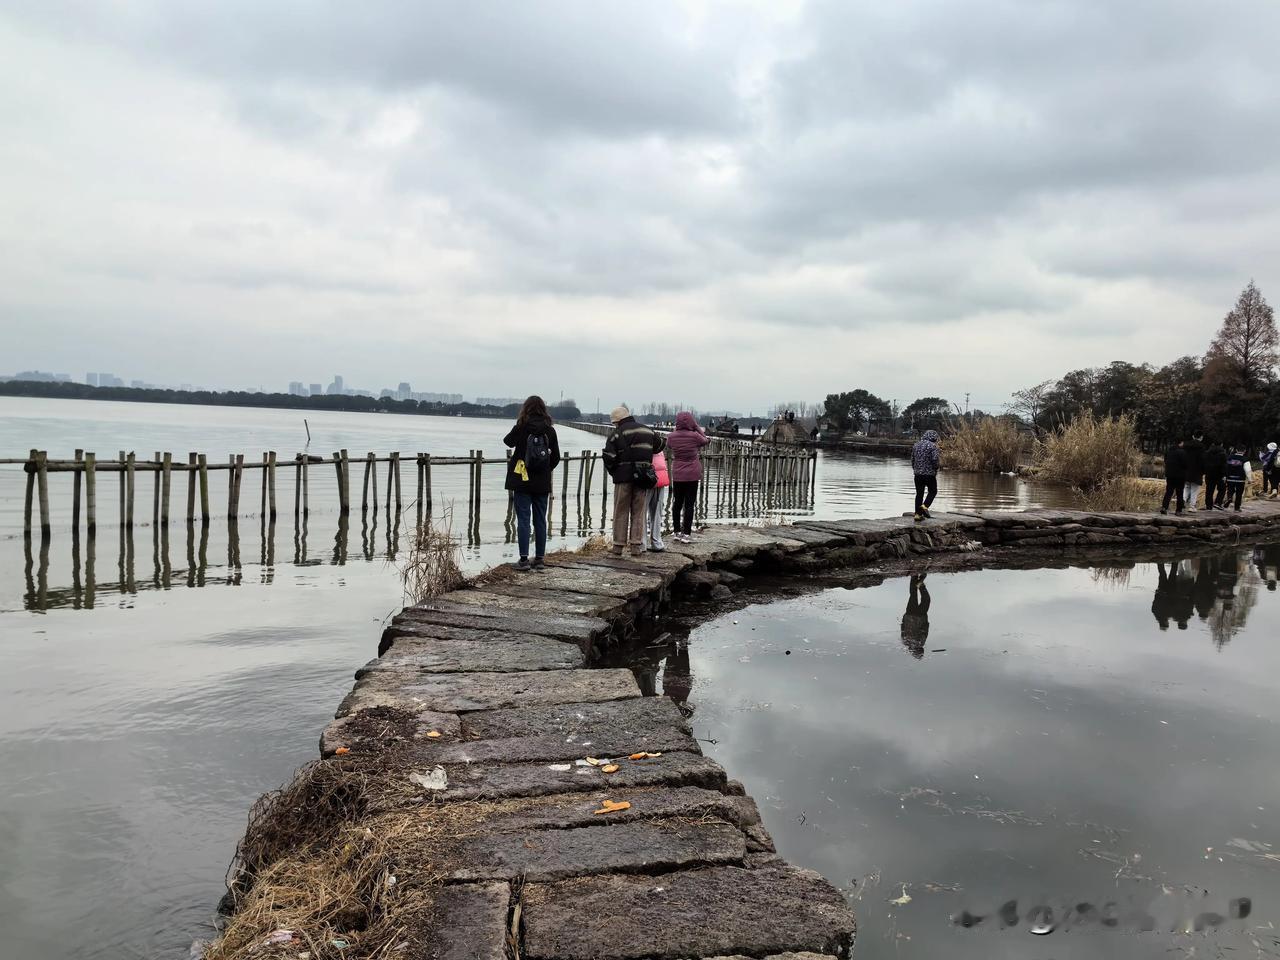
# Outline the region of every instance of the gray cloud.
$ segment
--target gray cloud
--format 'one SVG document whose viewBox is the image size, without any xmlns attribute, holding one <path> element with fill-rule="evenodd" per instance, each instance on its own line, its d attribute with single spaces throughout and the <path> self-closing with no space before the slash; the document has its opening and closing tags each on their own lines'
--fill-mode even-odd
<svg viewBox="0 0 1280 960">
<path fill-rule="evenodd" d="M 318 350 L 358 322 L 384 340 L 340 355 L 355 380 L 397 382 L 405 372 L 385 370 L 387 349 L 470 392 L 495 392 L 494 379 L 520 369 L 492 352 L 531 327 L 544 332 L 542 354 L 557 368 L 583 369 L 565 389 L 583 394 L 682 394 L 690 401 L 750 406 L 759 384 L 728 359 L 768 355 L 773 392 L 818 394 L 859 384 L 895 395 L 945 393 L 980 377 L 995 395 L 1074 366 L 1198 353 L 1245 279 L 1274 289 L 1280 260 L 1280 71 L 1269 44 L 1280 31 L 1280 8 L 1261 2 L 983 3 L 811 3 L 798 6 L 497 4 L 463 7 L 391 1 L 343 7 L 309 2 L 123 5 L 54 0 L 0 9 L 0 117 L 9 127 L 0 239 L 19 250 L 0 294 L 0 333 L 17 330 L 24 315 L 152 317 L 189 298 L 204 324 L 223 314 L 266 316 L 259 337 L 312 328 Z M 921 331 L 940 349 L 963 337 L 964 370 L 901 354 L 901 326 Z M 67 346 L 30 337 L 23 365 L 84 367 Z M 683 342 L 697 361 L 634 349 Z M 234 381 L 235 370 L 203 369 L 185 379 Z M 412 342 L 439 328 L 451 342 Z M 637 361 L 609 365 L 620 350 Z"/>
</svg>

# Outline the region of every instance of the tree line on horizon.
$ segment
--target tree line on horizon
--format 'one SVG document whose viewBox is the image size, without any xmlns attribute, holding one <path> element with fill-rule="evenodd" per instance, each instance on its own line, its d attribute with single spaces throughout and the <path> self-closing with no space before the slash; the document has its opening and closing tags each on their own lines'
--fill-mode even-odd
<svg viewBox="0 0 1280 960">
<path fill-rule="evenodd" d="M 1004 413 L 990 414 L 980 410 L 964 412 L 943 397 L 921 397 L 900 410 L 863 388 L 826 396 L 823 416 L 831 428 L 842 432 L 862 430 L 877 422 L 893 421 L 901 430 L 950 429 L 965 421 L 972 424 L 991 416 L 1015 420 L 1038 433 L 1047 433 L 1087 413 L 1098 419 L 1132 418 L 1141 445 L 1153 451 L 1198 432 L 1226 442 L 1254 444 L 1280 438 L 1280 380 L 1276 371 L 1280 343 L 1273 310 L 1254 282 L 1250 281 L 1222 322 L 1203 356 L 1184 356 L 1160 367 L 1117 360 L 1103 366 L 1079 369 L 1015 392 Z"/>
<path fill-rule="evenodd" d="M 500 406 L 465 403 L 452 404 L 385 397 L 377 398 L 355 395 L 320 395 L 300 396 L 281 392 L 181 390 L 165 388 L 101 387 L 69 382 L 9 380 L 0 382 L 0 395 L 66 399 L 109 400 L 115 401 L 339 411 L 422 415 L 515 418 L 520 411 L 520 403 Z M 581 412 L 573 398 L 547 405 L 553 418 L 561 421 L 582 419 Z"/>
</svg>

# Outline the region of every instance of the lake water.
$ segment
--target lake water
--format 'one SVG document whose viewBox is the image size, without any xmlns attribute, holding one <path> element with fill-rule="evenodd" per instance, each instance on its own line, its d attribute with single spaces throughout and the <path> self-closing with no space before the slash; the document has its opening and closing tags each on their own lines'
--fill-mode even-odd
<svg viewBox="0 0 1280 960">
<path fill-rule="evenodd" d="M 404 603 L 394 558 L 415 522 L 413 468 L 404 470 L 405 517 L 360 518 L 358 503 L 346 527 L 339 520 L 332 468 L 320 466 L 311 473 L 311 514 L 303 530 L 293 528 L 291 476 L 281 471 L 279 520 L 273 528 L 258 517 L 257 474 L 247 474 L 241 500 L 245 515 L 232 531 L 217 509 L 208 531 L 176 521 L 163 531 L 151 526 L 151 477 L 139 475 L 136 525 L 130 537 L 116 525 L 118 476 L 100 474 L 98 537 L 70 536 L 71 475 L 50 475 L 53 532 L 46 551 L 22 538 L 23 474 L 20 467 L 0 467 L 0 763 L 7 774 L 0 802 L 0 927 L 4 956 L 101 958 L 183 956 L 194 937 L 207 935 L 226 868 L 252 801 L 315 755 L 318 734 L 351 684 L 352 670 L 373 655 L 383 620 Z M 148 459 L 155 450 L 208 452 L 211 462 L 274 448 L 284 460 L 305 448 L 303 414 L 297 411 L 11 398 L 0 398 L 0 457 L 23 457 L 32 446 L 66 459 L 79 447 L 112 459 L 121 448 Z M 508 424 L 492 420 L 310 412 L 311 452 L 326 456 L 337 450 L 465 455 L 476 447 L 497 456 Z M 906 460 L 823 454 L 811 502 L 761 511 L 755 518 L 884 516 L 909 508 L 913 489 Z M 943 475 L 939 506 L 1053 506 L 1068 502 L 1063 492 L 1004 477 Z M 490 465 L 483 474 L 481 537 L 463 553 L 469 569 L 510 559 L 501 468 Z M 466 504 L 467 467 L 437 467 L 433 477 L 437 504 Z M 599 450 L 603 438 L 561 428 L 565 451 Z M 554 526 L 554 546 L 582 541 L 575 507 L 564 527 Z M 211 503 L 225 505 L 226 473 L 211 474 Z M 185 511 L 185 484 L 174 482 L 175 517 Z M 601 527 L 598 488 L 588 528 Z"/>
<path fill-rule="evenodd" d="M 1106 958 L 1280 956 L 1280 792 L 1277 616 L 1277 546 L 1109 569 L 989 570 L 890 580 L 878 586 L 824 591 L 749 607 L 673 635 L 634 660 L 642 683 L 685 704 L 703 747 L 755 796 L 782 856 L 827 875 L 854 902 L 860 925 L 856 958 Z M 1028 914 L 1047 905 L 1057 926 L 1048 936 L 1031 935 Z M 1232 920 L 1232 901 L 1250 898 L 1249 918 Z"/>
</svg>

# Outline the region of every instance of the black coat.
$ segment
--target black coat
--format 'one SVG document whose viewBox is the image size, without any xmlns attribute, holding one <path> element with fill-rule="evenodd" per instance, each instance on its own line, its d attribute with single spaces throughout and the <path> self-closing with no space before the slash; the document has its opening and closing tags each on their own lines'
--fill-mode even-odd
<svg viewBox="0 0 1280 960">
<path fill-rule="evenodd" d="M 1194 439 L 1185 443 L 1183 448 L 1186 456 L 1187 465 L 1186 474 L 1187 481 L 1194 483 L 1201 483 L 1207 469 L 1205 463 L 1206 453 L 1203 443 Z"/>
<path fill-rule="evenodd" d="M 1165 475 L 1167 479 L 1181 482 L 1185 482 L 1188 470 L 1188 458 L 1184 447 L 1173 445 L 1167 451 L 1165 457 Z"/>
<path fill-rule="evenodd" d="M 1204 452 L 1204 472 L 1207 477 L 1214 480 L 1221 480 L 1225 474 L 1227 455 L 1225 448 L 1220 444 L 1214 444 Z"/>
<path fill-rule="evenodd" d="M 562 462 L 556 431 L 550 420 L 539 417 L 531 417 L 525 425 L 517 423 L 503 440 L 504 444 L 514 452 L 508 461 L 505 490 L 535 495 L 546 495 L 552 493 L 552 472 Z M 516 462 L 526 459 L 526 445 L 529 434 L 541 433 L 546 436 L 551 454 L 550 469 L 540 474 L 530 470 L 528 481 L 523 480 L 515 471 Z"/>
</svg>

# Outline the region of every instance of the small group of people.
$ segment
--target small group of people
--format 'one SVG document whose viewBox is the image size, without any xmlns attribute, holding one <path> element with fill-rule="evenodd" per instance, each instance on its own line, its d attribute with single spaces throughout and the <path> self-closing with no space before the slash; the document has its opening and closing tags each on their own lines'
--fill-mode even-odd
<svg viewBox="0 0 1280 960">
<path fill-rule="evenodd" d="M 1168 448 L 1165 457 L 1165 472 L 1166 486 L 1160 510 L 1160 514 L 1167 514 L 1172 502 L 1176 515 L 1197 511 L 1201 486 L 1205 489 L 1205 510 L 1224 510 L 1232 508 L 1237 512 L 1241 511 L 1245 487 L 1251 483 L 1253 474 L 1252 465 L 1243 444 L 1226 445 L 1219 441 L 1206 442 L 1204 436 L 1197 433 L 1189 440 L 1179 440 Z M 1269 472 L 1272 485 L 1277 481 L 1273 471 L 1277 444 L 1271 442 L 1264 454 L 1271 454 L 1264 461 L 1264 493 Z"/>
<path fill-rule="evenodd" d="M 704 474 L 699 451 L 711 441 L 690 411 L 678 413 L 673 430 L 666 438 L 637 420 L 624 405 L 611 412 L 612 431 L 607 438 L 603 454 L 604 465 L 614 483 L 613 553 L 618 556 L 629 550 L 632 555 L 665 550 L 662 534 L 666 491 L 671 490 L 673 538 L 679 542 L 691 543 L 698 488 Z M 516 570 L 540 570 L 545 564 L 548 500 L 552 490 L 552 475 L 562 460 L 555 426 L 543 398 L 533 395 L 523 403 L 516 422 L 502 442 L 511 450 L 504 487 L 513 494 L 519 554 Z"/>
</svg>

